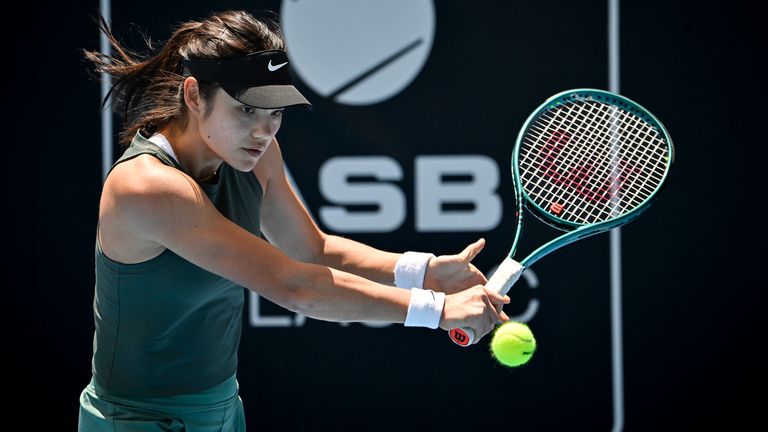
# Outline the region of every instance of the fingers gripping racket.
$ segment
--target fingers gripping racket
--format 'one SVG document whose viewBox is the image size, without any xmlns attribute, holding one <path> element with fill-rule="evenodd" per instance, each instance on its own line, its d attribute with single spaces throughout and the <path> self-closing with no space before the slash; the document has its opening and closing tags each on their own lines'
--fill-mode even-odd
<svg viewBox="0 0 768 432">
<path fill-rule="evenodd" d="M 513 150 L 511 167 L 515 194 L 517 227 L 514 240 L 508 255 L 485 286 L 504 295 L 520 276 L 523 270 L 548 254 L 570 243 L 623 225 L 633 220 L 648 208 L 667 178 L 674 156 L 672 141 L 663 125 L 648 111 L 629 99 L 606 91 L 591 89 L 576 89 L 560 93 L 547 100 L 531 114 L 520 131 Z M 542 221 L 566 232 L 540 247 L 518 262 L 514 258 L 522 231 L 524 206 Z M 448 333 L 457 345 L 468 346 L 474 342 L 475 334 L 471 328 L 455 328 Z"/>
</svg>

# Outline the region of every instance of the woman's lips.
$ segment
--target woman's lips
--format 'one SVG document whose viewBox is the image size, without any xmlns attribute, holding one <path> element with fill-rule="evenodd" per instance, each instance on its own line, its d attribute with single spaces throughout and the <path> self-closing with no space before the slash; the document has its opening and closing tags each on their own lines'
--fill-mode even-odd
<svg viewBox="0 0 768 432">
<path fill-rule="evenodd" d="M 253 148 L 244 148 L 245 151 L 250 155 L 256 157 L 260 156 L 263 152 L 264 151 L 259 149 Z"/>
</svg>

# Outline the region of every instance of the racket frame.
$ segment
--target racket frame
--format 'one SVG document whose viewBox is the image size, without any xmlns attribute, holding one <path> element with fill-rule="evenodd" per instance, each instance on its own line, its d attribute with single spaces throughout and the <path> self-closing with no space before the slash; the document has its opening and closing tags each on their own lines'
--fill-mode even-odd
<svg viewBox="0 0 768 432">
<path fill-rule="evenodd" d="M 674 145 L 664 125 L 644 107 L 625 97 L 607 91 L 590 88 L 580 88 L 565 91 L 550 97 L 529 115 L 518 134 L 513 152 L 511 166 L 515 199 L 517 207 L 516 217 L 517 223 L 513 244 L 508 255 L 513 259 L 521 236 L 523 219 L 523 207 L 527 208 L 536 217 L 552 227 L 568 232 L 539 247 L 519 262 L 524 267 L 528 267 L 544 256 L 564 246 L 587 237 L 605 232 L 628 223 L 640 216 L 650 205 L 666 182 L 674 159 Z M 645 200 L 630 211 L 618 217 L 594 224 L 584 225 L 558 218 L 539 206 L 530 199 L 522 186 L 521 176 L 518 168 L 520 148 L 526 134 L 541 113 L 564 104 L 583 101 L 592 101 L 611 104 L 632 113 L 651 125 L 663 138 L 667 145 L 669 159 L 658 187 Z"/>
</svg>

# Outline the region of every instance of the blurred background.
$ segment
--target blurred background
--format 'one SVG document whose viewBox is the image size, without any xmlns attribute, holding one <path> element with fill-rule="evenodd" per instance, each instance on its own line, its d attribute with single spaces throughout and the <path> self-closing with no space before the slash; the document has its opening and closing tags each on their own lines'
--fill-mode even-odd
<svg viewBox="0 0 768 432">
<path fill-rule="evenodd" d="M 467 350 L 456 347 L 444 332 L 365 323 L 341 324 L 307 319 L 249 294 L 240 353 L 239 379 L 249 430 L 454 430 L 509 427 L 518 430 L 696 430 L 760 424 L 757 383 L 764 378 L 759 353 L 763 332 L 762 231 L 752 226 L 764 213 L 765 194 L 747 185 L 764 183 L 762 119 L 751 114 L 763 103 L 762 60 L 765 54 L 761 13 L 730 1 L 653 1 L 620 3 L 620 93 L 649 109 L 665 124 L 674 142 L 677 157 L 668 186 L 646 215 L 621 230 L 621 344 L 611 344 L 610 236 L 596 236 L 556 252 L 535 265 L 511 291 L 507 314 L 531 325 L 540 345 L 529 365 L 506 370 L 488 356 L 488 338 Z M 142 34 L 162 43 L 178 23 L 230 8 L 274 12 L 282 20 L 298 87 L 314 104 L 313 111 L 287 111 L 279 137 L 289 173 L 312 215 L 324 230 L 392 251 L 419 250 L 439 254 L 456 253 L 481 236 L 488 242 L 474 264 L 489 274 L 507 253 L 514 232 L 509 157 L 517 133 L 531 111 L 553 94 L 576 87 L 609 89 L 608 1 L 284 1 L 135 1 L 111 4 L 111 23 L 116 36 L 136 52 L 147 52 Z M 4 261 L 4 365 L 10 381 L 6 418 L 18 417 L 23 430 L 76 431 L 79 392 L 89 382 L 93 328 L 94 238 L 102 174 L 102 116 L 100 87 L 82 58 L 81 49 L 99 49 L 99 34 L 92 18 L 100 12 L 97 0 L 95 1 L 15 3 L 5 7 L 3 78 L 5 187 L 4 222 L 10 241 Z M 528 251 L 556 233 L 532 221 L 527 225 L 520 251 Z M 611 359 L 616 349 L 623 354 L 619 369 Z M 113 137 L 119 132 L 119 119 L 114 117 Z M 115 159 L 123 149 L 112 144 Z"/>
</svg>

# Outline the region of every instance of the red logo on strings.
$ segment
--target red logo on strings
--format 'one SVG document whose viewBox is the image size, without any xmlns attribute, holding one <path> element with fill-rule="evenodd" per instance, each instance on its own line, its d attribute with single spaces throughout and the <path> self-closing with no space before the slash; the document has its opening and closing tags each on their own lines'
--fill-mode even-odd
<svg viewBox="0 0 768 432">
<path fill-rule="evenodd" d="M 551 182 L 561 187 L 570 189 L 592 202 L 607 202 L 613 197 L 612 192 L 622 191 L 625 182 L 631 173 L 640 171 L 635 165 L 629 164 L 623 157 L 619 162 L 616 171 L 617 175 L 613 176 L 608 172 L 598 174 L 596 167 L 586 159 L 568 169 L 562 173 L 558 171 L 557 158 L 569 143 L 572 137 L 567 131 L 555 131 L 545 143 L 542 160 L 540 167 L 545 177 L 549 178 Z M 552 205 L 552 211 L 559 215 L 563 208 L 561 204 Z M 590 182 L 594 176 L 603 177 L 596 182 Z"/>
</svg>

